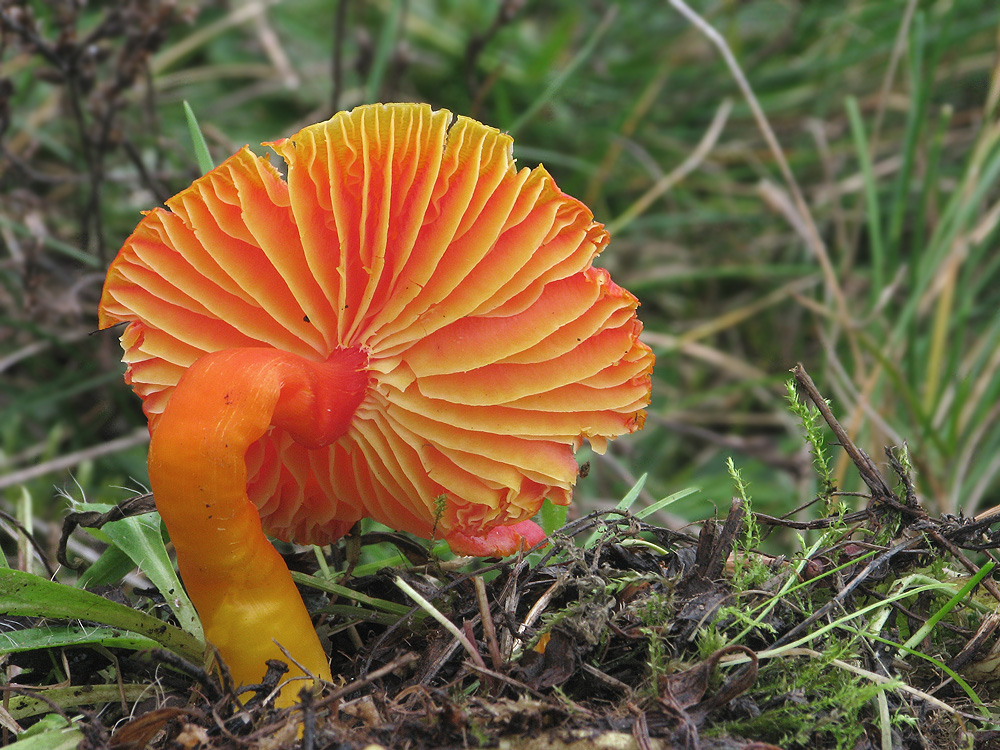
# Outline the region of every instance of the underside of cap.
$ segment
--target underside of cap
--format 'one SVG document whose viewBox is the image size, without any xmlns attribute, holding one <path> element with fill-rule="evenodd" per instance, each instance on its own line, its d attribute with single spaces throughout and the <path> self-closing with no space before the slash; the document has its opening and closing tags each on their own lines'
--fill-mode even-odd
<svg viewBox="0 0 1000 750">
<path fill-rule="evenodd" d="M 288 162 L 286 179 L 265 159 L 245 148 L 143 219 L 110 268 L 101 303 L 101 327 L 129 322 L 122 339 L 130 384 L 141 397 L 153 431 L 182 372 L 206 353 L 237 347 L 273 347 L 322 362 L 337 348 L 356 347 L 368 356 L 369 387 L 345 435 L 326 448 L 308 449 L 279 427 L 271 430 L 246 452 L 249 494 L 270 534 L 309 543 L 338 538 L 357 518 L 366 517 L 422 535 L 459 533 L 477 538 L 532 517 L 544 498 L 567 504 L 577 472 L 574 450 L 585 439 L 602 451 L 608 439 L 640 428 L 649 399 L 653 353 L 640 341 L 635 298 L 591 263 L 609 240 L 586 206 L 561 192 L 544 168 L 516 170 L 510 138 L 495 129 L 425 104 L 360 106 L 270 145 Z M 447 498 L 443 516 L 434 501 Z"/>
</svg>

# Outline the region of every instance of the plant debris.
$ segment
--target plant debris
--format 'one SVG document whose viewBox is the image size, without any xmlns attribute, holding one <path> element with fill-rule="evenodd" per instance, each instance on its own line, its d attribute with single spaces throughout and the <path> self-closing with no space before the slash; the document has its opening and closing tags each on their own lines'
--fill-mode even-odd
<svg viewBox="0 0 1000 750">
<path fill-rule="evenodd" d="M 412 566 L 338 578 L 336 593 L 303 588 L 330 647 L 337 683 L 319 690 L 306 683 L 295 708 L 272 708 L 286 665 L 274 661 L 260 684 L 237 691 L 219 666 L 208 671 L 166 651 L 63 649 L 59 654 L 73 689 L 115 687 L 119 694 L 90 705 L 85 691 L 68 701 L 65 687 L 37 684 L 48 672 L 44 650 L 10 654 L 10 664 L 24 671 L 5 688 L 11 721 L 30 723 L 33 714 L 54 712 L 75 725 L 90 745 L 117 748 L 318 748 L 569 747 L 702 748 L 878 748 L 889 735 L 894 747 L 987 747 L 996 740 L 996 679 L 1000 658 L 996 584 L 988 574 L 1000 539 L 1000 515 L 934 518 L 919 506 L 903 460 L 888 452 L 897 490 L 821 406 L 821 411 L 873 494 L 865 509 L 807 521 L 776 518 L 754 512 L 748 497 L 734 497 L 725 520 L 706 519 L 697 535 L 660 527 L 623 510 L 596 512 L 574 520 L 552 535 L 547 546 L 503 561 L 441 561 L 424 556 L 409 537 L 383 533 L 347 539 L 346 550 L 368 543 L 397 543 Z M 765 554 L 749 543 L 781 531 L 819 533 L 819 541 L 788 557 Z M 67 524 L 100 524 L 123 517 L 120 512 L 70 517 Z M 826 405 L 800 366 L 794 374 L 813 403 Z M 140 698 L 128 698 L 126 688 L 146 681 L 150 690 Z M 395 582 L 399 577 L 426 602 L 415 604 Z M 318 571 L 315 559 L 296 580 L 308 583 Z M 430 607 L 455 627 L 446 630 L 427 614 Z M 329 563 L 356 566 L 336 549 Z M 288 562 L 301 569 L 310 558 L 299 555 Z"/>
</svg>

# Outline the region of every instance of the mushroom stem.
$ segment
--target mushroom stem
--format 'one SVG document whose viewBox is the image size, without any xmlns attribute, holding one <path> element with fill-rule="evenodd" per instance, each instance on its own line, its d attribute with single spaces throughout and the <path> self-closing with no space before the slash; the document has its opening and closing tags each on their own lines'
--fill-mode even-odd
<svg viewBox="0 0 1000 750">
<path fill-rule="evenodd" d="M 264 674 L 266 659 L 288 660 L 279 647 L 279 643 L 306 672 L 323 679 L 332 679 L 328 660 L 284 561 L 265 536 L 257 509 L 247 496 L 246 450 L 272 427 L 286 430 L 297 441 L 313 449 L 328 445 L 344 434 L 364 394 L 366 357 L 359 349 L 339 350 L 323 363 L 271 348 L 236 348 L 204 355 L 184 373 L 154 428 L 149 453 L 149 473 L 156 504 L 173 541 L 183 581 L 201 617 L 207 639 L 217 647 L 237 684 L 256 684 Z M 290 682 L 278 699 L 279 706 L 292 704 L 302 685 Z M 289 677 L 301 677 L 305 672 L 292 662 Z"/>
</svg>

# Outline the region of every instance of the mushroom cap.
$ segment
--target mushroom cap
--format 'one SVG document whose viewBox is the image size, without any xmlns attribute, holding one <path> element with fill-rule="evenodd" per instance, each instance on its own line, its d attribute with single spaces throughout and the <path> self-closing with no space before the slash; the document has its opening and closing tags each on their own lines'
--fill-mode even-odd
<svg viewBox="0 0 1000 750">
<path fill-rule="evenodd" d="M 248 496 L 259 509 L 264 529 L 276 538 L 322 544 L 340 537 L 362 516 L 421 535 L 480 537 L 531 518 L 545 499 L 568 505 L 578 469 L 574 454 L 584 438 L 600 453 L 610 438 L 641 428 L 651 391 L 652 351 L 638 339 L 637 299 L 591 263 L 608 242 L 608 234 L 582 203 L 562 193 L 544 168 L 515 169 L 510 137 L 470 119 L 415 103 L 362 106 L 269 145 L 287 162 L 287 176 L 246 147 L 143 218 L 110 267 L 100 305 L 100 327 L 129 322 L 121 338 L 129 383 L 141 399 L 152 432 L 185 368 L 207 353 L 237 347 L 272 347 L 322 362 L 341 349 L 358 352 L 367 369 L 367 388 L 346 432 L 326 447 L 307 447 L 276 426 L 247 451 Z"/>
</svg>

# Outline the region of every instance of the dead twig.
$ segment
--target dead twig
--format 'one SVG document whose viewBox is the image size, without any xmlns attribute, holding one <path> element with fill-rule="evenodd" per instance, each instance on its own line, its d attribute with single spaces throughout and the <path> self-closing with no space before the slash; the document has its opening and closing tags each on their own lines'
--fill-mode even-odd
<svg viewBox="0 0 1000 750">
<path fill-rule="evenodd" d="M 409 652 L 385 665 L 342 687 L 335 690 L 314 704 L 314 709 L 329 705 L 354 692 L 367 686 L 389 674 L 405 667 L 419 660 L 420 656 L 413 652 Z"/>
<path fill-rule="evenodd" d="M 780 637 L 770 646 L 770 650 L 775 650 L 792 642 L 794 638 L 805 631 L 813 624 L 830 613 L 836 608 L 841 606 L 848 597 L 866 580 L 875 572 L 883 570 L 885 565 L 894 557 L 901 552 L 911 549 L 923 541 L 922 537 L 917 536 L 897 544 L 874 558 L 833 598 Z"/>
<path fill-rule="evenodd" d="M 843 448 L 860 473 L 862 479 L 871 492 L 873 501 L 895 501 L 898 505 L 900 502 L 881 474 L 872 460 L 862 449 L 858 448 L 834 415 L 827 401 L 822 396 L 802 364 L 798 363 L 791 370 L 797 386 L 812 401 L 834 433 L 837 441 Z"/>
<path fill-rule="evenodd" d="M 152 494 L 147 493 L 129 499 L 117 505 L 105 513 L 93 511 L 71 513 L 67 515 L 64 521 L 57 551 L 57 560 L 64 566 L 73 570 L 78 570 L 81 566 L 70 561 L 67 556 L 67 545 L 69 538 L 77 527 L 99 529 L 106 524 L 127 518 L 150 513 L 156 510 Z"/>
</svg>

